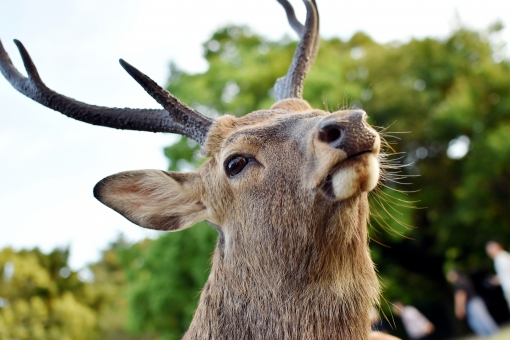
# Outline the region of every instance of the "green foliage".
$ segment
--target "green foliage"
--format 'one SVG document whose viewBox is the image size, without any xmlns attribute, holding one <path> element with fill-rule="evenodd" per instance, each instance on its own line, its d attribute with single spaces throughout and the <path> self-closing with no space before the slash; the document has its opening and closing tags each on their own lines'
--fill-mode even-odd
<svg viewBox="0 0 510 340">
<path fill-rule="evenodd" d="M 67 265 L 68 250 L 56 250 L 46 255 L 37 250 L 15 252 L 9 248 L 0 251 L 0 266 L 2 276 L 0 280 L 0 296 L 2 300 L 0 311 L 0 339 L 93 339 L 97 337 L 97 317 L 94 310 L 86 303 L 88 296 L 84 283 L 79 280 L 76 272 L 70 271 Z"/>
<path fill-rule="evenodd" d="M 168 90 L 185 102 L 200 110 L 202 113 L 214 116 L 218 114 L 231 114 L 240 116 L 257 109 L 266 109 L 273 104 L 269 92 L 273 85 L 276 78 L 285 73 L 295 49 L 295 43 L 281 42 L 272 42 L 255 35 L 246 27 L 240 27 L 230 26 L 215 33 L 209 41 L 204 44 L 205 58 L 210 66 L 206 73 L 193 75 L 178 70 L 174 64 L 171 68 L 171 76 L 169 82 Z"/>
<path fill-rule="evenodd" d="M 127 274 L 122 262 L 124 258 L 123 255 L 131 246 L 120 236 L 117 240 L 111 243 L 107 249 L 103 251 L 101 259 L 97 262 L 89 266 L 94 276 L 92 281 L 86 283 L 86 287 L 89 294 L 89 298 L 88 302 L 95 310 L 97 318 L 98 339 L 117 340 L 151 340 L 156 339 L 156 336 L 149 332 L 142 335 L 134 335 L 129 331 L 127 326 L 128 312 L 128 302 L 126 298 Z M 151 240 L 146 240 L 138 243 L 136 248 L 142 248 L 150 244 Z"/>
<path fill-rule="evenodd" d="M 0 340 L 15 339 L 55 340 L 66 339 L 151 340 L 156 338 L 148 334 L 136 336 L 126 332 L 127 304 L 124 292 L 126 284 L 125 273 L 119 262 L 119 251 L 128 248 L 127 244 L 120 238 L 104 251 L 100 260 L 88 268 L 93 275 L 84 281 L 77 272 L 70 269 L 67 262 L 69 255 L 69 249 L 57 249 L 46 255 L 37 249 L 16 251 L 7 248 L 0 251 Z"/>
<path fill-rule="evenodd" d="M 194 141 L 183 136 L 182 136 L 179 141 L 172 145 L 164 149 L 164 155 L 168 158 L 170 163 L 169 168 L 170 171 L 176 171 L 191 170 L 198 166 L 204 159 L 200 155 L 200 145 Z"/>
<path fill-rule="evenodd" d="M 127 289 L 129 300 L 129 315 L 127 324 L 130 330 L 137 333 L 152 333 L 159 334 L 162 339 L 180 339 L 183 333 L 187 330 L 197 305 L 200 291 L 208 276 L 210 264 L 209 258 L 212 253 L 217 235 L 216 231 L 207 224 L 202 222 L 189 229 L 175 233 L 170 233 L 150 243 L 137 244 L 120 252 L 121 260 L 126 272 L 129 283 Z"/>
</svg>

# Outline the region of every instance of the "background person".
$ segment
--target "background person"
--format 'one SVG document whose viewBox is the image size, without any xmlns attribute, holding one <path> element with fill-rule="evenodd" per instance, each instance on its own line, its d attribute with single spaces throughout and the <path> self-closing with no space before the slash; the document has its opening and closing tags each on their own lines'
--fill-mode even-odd
<svg viewBox="0 0 510 340">
<path fill-rule="evenodd" d="M 503 291 L 506 300 L 510 309 L 510 253 L 504 250 L 501 244 L 495 241 L 489 241 L 486 246 L 486 251 L 489 257 L 494 260 L 494 265 L 498 280 L 497 280 L 501 287 Z"/>
<path fill-rule="evenodd" d="M 413 306 L 407 306 L 403 304 L 399 301 L 395 301 L 393 305 L 393 309 L 394 313 L 400 316 L 402 320 L 405 329 L 409 337 L 414 340 L 418 340 L 433 339 L 433 333 L 435 329 L 434 325 L 422 314 Z"/>
<path fill-rule="evenodd" d="M 447 274 L 447 280 L 454 285 L 454 296 L 455 314 L 457 318 L 461 320 L 467 317 L 468 326 L 479 336 L 489 336 L 496 333 L 500 330 L 491 315 L 490 315 L 484 302 L 476 293 L 470 280 L 466 275 L 462 274 L 455 270 L 450 270 Z"/>
</svg>

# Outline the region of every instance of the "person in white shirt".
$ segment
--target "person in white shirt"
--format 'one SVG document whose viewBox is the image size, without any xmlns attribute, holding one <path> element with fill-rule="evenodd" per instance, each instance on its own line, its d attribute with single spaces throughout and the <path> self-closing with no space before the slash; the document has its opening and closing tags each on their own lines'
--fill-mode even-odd
<svg viewBox="0 0 510 340">
<path fill-rule="evenodd" d="M 432 339 L 432 334 L 435 329 L 434 325 L 422 314 L 413 306 L 406 306 L 397 300 L 394 304 L 393 309 L 394 313 L 400 316 L 405 329 L 409 337 L 414 340 L 423 339 Z"/>
<path fill-rule="evenodd" d="M 489 257 L 493 258 L 498 281 L 503 291 L 505 297 L 510 309 L 510 253 L 504 250 L 503 246 L 499 243 L 495 241 L 489 241 L 486 246 L 486 251 Z"/>
</svg>

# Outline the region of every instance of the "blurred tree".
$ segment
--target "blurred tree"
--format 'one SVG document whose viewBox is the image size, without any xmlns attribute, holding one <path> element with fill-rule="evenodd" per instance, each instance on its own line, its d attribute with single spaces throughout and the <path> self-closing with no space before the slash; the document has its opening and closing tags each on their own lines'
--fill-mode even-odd
<svg viewBox="0 0 510 340">
<path fill-rule="evenodd" d="M 135 333 L 154 333 L 160 335 L 160 339 L 180 339 L 182 335 L 188 328 L 197 305 L 200 291 L 208 276 L 210 264 L 209 258 L 212 253 L 217 232 L 203 222 L 189 229 L 175 233 L 165 235 L 152 242 L 139 243 L 120 251 L 121 262 L 126 272 L 128 282 L 127 291 L 129 302 L 128 329 Z"/>
<path fill-rule="evenodd" d="M 119 261 L 119 252 L 129 248 L 121 236 L 103 252 L 99 261 L 79 273 L 70 269 L 68 265 L 69 249 L 56 249 L 47 255 L 37 249 L 16 251 L 7 248 L 0 251 L 0 340 L 9 339 L 36 339 L 53 340 L 67 339 L 150 340 L 156 337 L 150 334 L 139 336 L 130 334 L 126 329 L 127 311 L 127 301 L 125 297 L 126 275 Z M 138 247 L 142 247 L 152 241 L 139 242 Z"/>
<path fill-rule="evenodd" d="M 492 38 L 502 26 L 494 24 L 489 30 L 479 33 L 460 28 L 445 39 L 412 40 L 406 43 L 379 44 L 363 33 L 357 33 L 348 42 L 337 39 L 323 40 L 317 60 L 307 80 L 304 96 L 312 106 L 332 111 L 343 108 L 363 107 L 371 116 L 369 122 L 379 127 L 387 142 L 385 164 L 402 173 L 395 175 L 390 167 L 385 174 L 386 180 L 371 198 L 374 211 L 371 223 L 372 252 L 384 285 L 384 297 L 423 306 L 425 312 L 435 310 L 430 318 L 438 327 L 438 340 L 450 332 L 447 321 L 452 297 L 444 278 L 444 268 L 455 265 L 464 269 L 490 268 L 491 264 L 484 254 L 484 243 L 494 236 L 509 245 L 510 172 L 508 166 L 510 159 L 510 64 L 502 58 L 502 51 Z M 216 32 L 204 45 L 209 70 L 200 74 L 189 74 L 172 65 L 168 89 L 182 100 L 207 115 L 230 114 L 240 116 L 255 110 L 269 108 L 273 102 L 271 90 L 276 78 L 285 75 L 296 45 L 287 38 L 274 42 L 253 34 L 248 28 L 229 26 Z M 163 237 L 153 243 L 134 258 L 123 263 L 128 269 L 130 324 L 133 330 L 158 333 L 169 339 L 175 339 L 186 330 L 200 290 L 207 275 L 206 268 L 216 235 L 213 229 L 203 226 Z M 165 149 L 172 170 L 191 170 L 201 162 L 197 144 L 182 137 L 178 143 Z M 402 175 L 412 176 L 413 185 L 401 186 Z M 422 191 L 405 193 L 401 189 Z"/>
<path fill-rule="evenodd" d="M 98 339 L 113 340 L 151 340 L 158 337 L 150 332 L 140 335 L 133 335 L 128 326 L 128 303 L 126 297 L 126 286 L 128 271 L 127 273 L 122 264 L 123 258 L 130 255 L 134 251 L 136 255 L 139 250 L 146 248 L 151 244 L 152 240 L 139 241 L 136 245 L 131 245 L 120 235 L 117 240 L 111 243 L 103 252 L 99 261 L 89 266 L 94 278 L 86 286 L 87 292 L 89 297 L 88 302 L 97 314 L 97 319 Z"/>
<path fill-rule="evenodd" d="M 85 303 L 87 296 L 84 283 L 78 279 L 78 274 L 67 267 L 68 250 L 55 250 L 47 255 L 37 250 L 15 252 L 9 248 L 0 251 L 0 319 L 0 339 L 70 339 L 94 339 L 97 335 L 96 324 L 97 320 L 95 311 Z"/>
</svg>

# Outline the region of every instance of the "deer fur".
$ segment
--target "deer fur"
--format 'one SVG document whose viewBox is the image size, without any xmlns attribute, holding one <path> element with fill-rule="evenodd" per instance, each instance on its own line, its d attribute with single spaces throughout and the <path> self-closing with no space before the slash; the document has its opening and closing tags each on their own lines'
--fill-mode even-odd
<svg viewBox="0 0 510 340">
<path fill-rule="evenodd" d="M 202 292 L 198 308 L 184 339 L 367 339 L 370 335 L 369 309 L 378 301 L 379 287 L 367 242 L 368 192 L 375 187 L 379 178 L 378 156 L 380 144 L 378 134 L 367 126 L 377 138 L 370 153 L 348 160 L 345 151 L 328 147 L 317 139 L 317 125 L 326 118 L 349 116 L 350 110 L 331 113 L 310 109 L 307 102 L 296 99 L 277 104 L 269 111 L 257 111 L 240 118 L 225 116 L 218 118 L 210 129 L 203 151 L 210 159 L 194 173 L 178 173 L 153 170 L 126 172 L 111 176 L 99 182 L 94 191 L 97 198 L 135 223 L 149 228 L 174 231 L 184 229 L 201 220 L 207 220 L 218 230 L 219 236 L 212 260 L 211 272 Z M 249 155 L 255 159 L 242 173 L 230 179 L 225 173 L 224 162 L 233 154 Z M 332 174 L 333 197 L 321 190 L 322 179 Z"/>
</svg>

